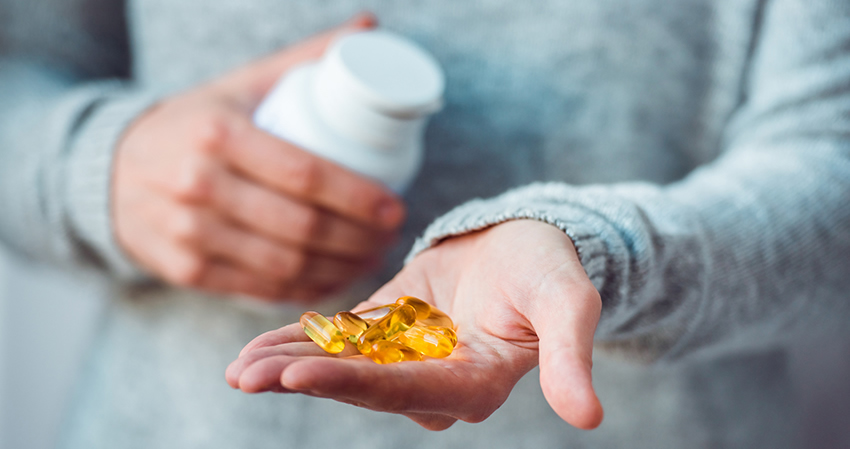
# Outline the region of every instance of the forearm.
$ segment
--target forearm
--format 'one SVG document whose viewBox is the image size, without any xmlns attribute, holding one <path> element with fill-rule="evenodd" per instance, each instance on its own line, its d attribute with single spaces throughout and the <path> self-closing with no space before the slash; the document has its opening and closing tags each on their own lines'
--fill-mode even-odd
<svg viewBox="0 0 850 449">
<path fill-rule="evenodd" d="M 524 187 L 495 199 L 467 204 L 436 222 L 415 247 L 414 253 L 444 238 L 516 218 L 534 218 L 559 226 L 573 239 L 587 274 L 601 293 L 604 306 L 596 339 L 650 358 L 675 358 L 702 348 L 721 349 L 726 345 L 756 345 L 794 336 L 797 331 L 840 325 L 850 314 L 846 298 L 850 285 L 846 272 L 850 257 L 850 119 L 850 89 L 845 81 L 850 77 L 850 57 L 842 46 L 848 39 L 850 12 L 845 4 L 784 0 L 769 4 L 745 82 L 745 98 L 724 133 L 723 156 L 674 185 L 627 184 L 587 187 L 553 184 Z"/>
<path fill-rule="evenodd" d="M 799 162 L 747 154 L 718 164 L 668 188 L 639 183 L 585 188 L 557 184 L 531 185 L 494 199 L 467 204 L 437 221 L 419 242 L 414 252 L 446 238 L 515 218 L 532 218 L 554 224 L 568 233 L 576 245 L 585 270 L 603 297 L 603 311 L 596 337 L 644 357 L 675 357 L 716 343 L 759 344 L 831 321 L 835 324 L 850 315 L 845 298 L 850 285 L 846 276 L 850 214 L 845 200 L 850 196 L 850 166 L 836 156 L 807 161 L 808 167 Z M 833 171 L 833 182 L 825 182 L 818 174 Z"/>
</svg>

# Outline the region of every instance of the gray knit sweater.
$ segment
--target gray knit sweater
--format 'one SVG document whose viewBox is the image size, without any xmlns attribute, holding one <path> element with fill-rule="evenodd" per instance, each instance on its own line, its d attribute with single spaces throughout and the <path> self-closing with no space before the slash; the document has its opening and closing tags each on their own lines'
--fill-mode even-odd
<svg viewBox="0 0 850 449">
<path fill-rule="evenodd" d="M 99 270 L 113 287 L 114 297 L 63 433 L 63 447 L 261 447 L 793 447 L 797 414 L 787 378 L 782 347 L 796 336 L 841 328 L 850 315 L 850 2 L 838 0 L 686 0 L 512 1 L 508 0 L 350 1 L 238 0 L 0 0 L 0 240 L 22 255 L 75 269 Z M 442 239 L 521 216 L 543 220 L 561 228 L 575 241 L 586 271 L 603 297 L 603 314 L 597 333 L 599 348 L 593 375 L 607 418 L 598 430 L 580 433 L 559 420 L 544 402 L 533 372 L 519 383 L 508 402 L 484 424 L 459 424 L 443 433 L 427 433 L 405 419 L 296 395 L 246 395 L 229 390 L 222 378 L 225 366 L 251 337 L 295 319 L 300 310 L 260 311 L 190 292 L 127 283 L 138 271 L 112 239 L 109 210 L 110 157 L 124 128 L 153 102 L 343 20 L 360 9 L 374 10 L 384 26 L 409 36 L 434 53 L 448 73 L 447 107 L 428 128 L 425 167 L 406 198 L 411 212 L 404 239 L 385 273 L 326 308 L 355 301 L 396 270 L 417 235 L 412 255 Z M 622 357 L 658 362 L 647 366 L 623 362 Z"/>
</svg>

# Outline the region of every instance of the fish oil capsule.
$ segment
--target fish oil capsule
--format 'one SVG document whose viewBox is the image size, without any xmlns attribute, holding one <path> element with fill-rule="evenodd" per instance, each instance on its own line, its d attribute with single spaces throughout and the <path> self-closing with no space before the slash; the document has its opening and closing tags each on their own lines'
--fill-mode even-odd
<svg viewBox="0 0 850 449">
<path fill-rule="evenodd" d="M 452 353 L 453 347 L 452 342 L 442 333 L 430 328 L 418 326 L 414 326 L 398 336 L 398 341 L 403 344 L 427 356 L 437 358 L 442 358 L 446 357 Z"/>
<path fill-rule="evenodd" d="M 355 314 L 347 311 L 343 311 L 338 313 L 334 316 L 333 323 L 342 333 L 345 338 L 356 344 L 357 340 L 364 331 L 368 328 L 368 324 L 361 318 Z"/>
<path fill-rule="evenodd" d="M 454 329 L 454 324 L 449 316 L 440 310 L 435 307 L 431 306 L 429 316 L 423 319 L 418 319 L 418 321 L 421 325 L 428 326 L 432 326 L 443 327 L 447 328 Z"/>
<path fill-rule="evenodd" d="M 305 312 L 300 318 L 300 323 L 306 334 L 325 351 L 334 354 L 341 352 L 344 348 L 344 338 L 340 330 L 322 315 L 316 312 Z"/>
<path fill-rule="evenodd" d="M 358 312 L 354 312 L 357 316 L 364 320 L 369 325 L 371 325 L 383 318 L 398 306 L 397 304 L 389 304 L 387 305 L 379 306 Z"/>
<path fill-rule="evenodd" d="M 420 353 L 415 350 L 394 341 L 381 340 L 375 343 L 368 355 L 374 362 L 381 364 L 386 364 L 407 361 L 417 361 L 421 360 Z"/>
<path fill-rule="evenodd" d="M 406 304 L 412 306 L 416 311 L 417 319 L 422 319 L 426 318 L 430 315 L 431 307 L 428 303 L 418 298 L 410 296 L 404 296 L 396 299 L 396 304 L 401 305 Z"/>
<path fill-rule="evenodd" d="M 414 307 L 407 305 L 403 305 L 397 307 L 390 313 L 382 319 L 371 325 L 359 338 L 357 342 L 357 348 L 362 354 L 367 355 L 371 352 L 373 345 L 379 341 L 393 339 L 396 335 L 409 329 L 415 322 L 416 313 Z"/>
<path fill-rule="evenodd" d="M 446 337 L 451 343 L 453 348 L 457 346 L 458 340 L 457 334 L 452 328 L 435 326 L 428 326 L 427 329 L 431 330 L 440 334 Z"/>
</svg>

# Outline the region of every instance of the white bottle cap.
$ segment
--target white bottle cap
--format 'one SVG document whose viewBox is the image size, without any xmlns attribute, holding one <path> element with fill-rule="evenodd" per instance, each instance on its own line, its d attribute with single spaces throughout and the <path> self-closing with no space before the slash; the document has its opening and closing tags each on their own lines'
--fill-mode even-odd
<svg viewBox="0 0 850 449">
<path fill-rule="evenodd" d="M 374 30 L 347 35 L 336 41 L 325 54 L 320 71 L 326 82 L 339 87 L 380 112 L 397 118 L 414 118 L 436 112 L 441 108 L 445 79 L 437 61 L 415 43 L 401 36 L 383 30 Z"/>
<path fill-rule="evenodd" d="M 445 78 L 436 60 L 412 41 L 387 31 L 373 30 L 346 35 L 337 40 L 326 52 L 318 68 L 313 88 L 317 112 L 327 123 L 338 131 L 377 148 L 392 149 L 420 137 L 426 117 L 440 109 L 445 85 Z"/>
</svg>

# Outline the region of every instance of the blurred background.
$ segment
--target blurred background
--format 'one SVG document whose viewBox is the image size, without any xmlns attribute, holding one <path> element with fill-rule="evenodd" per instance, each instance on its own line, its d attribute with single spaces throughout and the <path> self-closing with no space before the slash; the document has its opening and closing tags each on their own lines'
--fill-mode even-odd
<svg viewBox="0 0 850 449">
<path fill-rule="evenodd" d="M 103 306 L 103 295 L 68 274 L 14 257 L 0 243 L 0 449 L 45 449 L 53 447 L 68 403 Z"/>
</svg>

